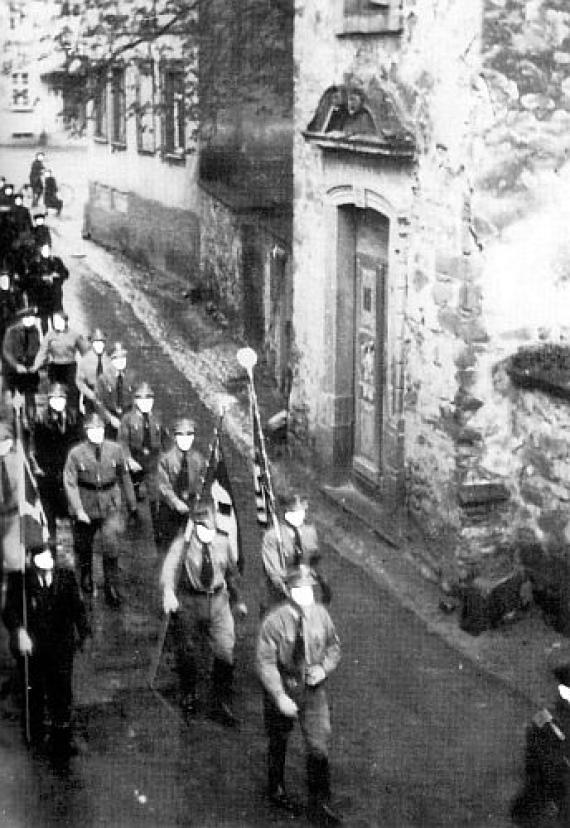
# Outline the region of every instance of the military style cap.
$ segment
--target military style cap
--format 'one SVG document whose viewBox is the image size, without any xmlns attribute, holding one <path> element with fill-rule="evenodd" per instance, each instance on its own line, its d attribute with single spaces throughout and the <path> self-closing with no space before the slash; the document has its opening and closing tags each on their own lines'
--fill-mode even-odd
<svg viewBox="0 0 570 828">
<path fill-rule="evenodd" d="M 194 512 L 193 518 L 195 523 L 210 529 L 215 529 L 214 512 L 214 507 L 212 501 L 208 500 L 204 500 L 198 504 Z"/>
<path fill-rule="evenodd" d="M 63 397 L 67 398 L 67 388 L 64 384 L 55 382 L 49 387 L 48 394 L 48 398 L 59 397 Z"/>
<path fill-rule="evenodd" d="M 297 493 L 293 493 L 288 495 L 284 495 L 281 499 L 282 508 L 284 513 L 307 509 L 307 500 L 303 498 Z"/>
<path fill-rule="evenodd" d="M 34 221 L 35 221 L 38 219 L 44 219 L 46 218 L 46 214 L 44 213 L 35 213 L 33 217 Z"/>
<path fill-rule="evenodd" d="M 293 567 L 288 570 L 285 578 L 287 585 L 290 589 L 298 587 L 307 586 L 315 587 L 318 584 L 311 570 L 308 566 L 302 564 L 296 567 Z"/>
<path fill-rule="evenodd" d="M 16 311 L 15 318 L 20 319 L 30 316 L 35 316 L 38 314 L 38 310 L 37 306 L 33 305 L 31 306 L 26 306 L 21 308 Z"/>
<path fill-rule="evenodd" d="M 107 338 L 105 333 L 100 328 L 96 328 L 93 332 L 91 336 L 91 340 L 94 341 L 102 341 L 106 342 Z"/>
<path fill-rule="evenodd" d="M 173 434 L 195 434 L 195 424 L 193 420 L 189 418 L 180 418 L 174 422 Z"/>
<path fill-rule="evenodd" d="M 94 412 L 86 419 L 84 425 L 84 429 L 87 430 L 91 428 L 100 428 L 104 427 L 104 422 L 102 418 L 98 414 Z"/>
<path fill-rule="evenodd" d="M 127 355 L 127 351 L 120 342 L 116 342 L 113 350 L 111 354 L 111 358 L 126 357 Z"/>
<path fill-rule="evenodd" d="M 154 397 L 154 393 L 150 386 L 147 382 L 143 382 L 135 389 L 134 396 L 139 398 L 148 397 Z"/>
<path fill-rule="evenodd" d="M 553 673 L 558 683 L 566 686 L 570 688 L 570 663 L 565 665 L 561 665 L 553 669 Z"/>
</svg>

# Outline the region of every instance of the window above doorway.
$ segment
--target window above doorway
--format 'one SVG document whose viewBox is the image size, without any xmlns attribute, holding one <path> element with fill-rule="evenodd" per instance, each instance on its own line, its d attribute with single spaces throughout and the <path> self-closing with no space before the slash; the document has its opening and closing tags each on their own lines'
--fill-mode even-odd
<svg viewBox="0 0 570 828">
<path fill-rule="evenodd" d="M 363 34 L 393 34 L 401 32 L 403 25 L 402 0 L 342 0 L 342 17 L 338 34 L 342 35 Z"/>
</svg>

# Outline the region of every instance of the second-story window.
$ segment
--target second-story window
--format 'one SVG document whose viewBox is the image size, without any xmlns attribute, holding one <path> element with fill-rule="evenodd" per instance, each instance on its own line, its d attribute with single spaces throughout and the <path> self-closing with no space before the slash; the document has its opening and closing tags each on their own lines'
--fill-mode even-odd
<svg viewBox="0 0 570 828">
<path fill-rule="evenodd" d="M 112 68 L 111 77 L 111 140 L 114 145 L 124 147 L 126 144 L 126 100 L 125 77 L 125 69 L 121 67 Z"/>
<path fill-rule="evenodd" d="M 162 146 L 164 154 L 182 157 L 185 151 L 185 117 L 184 94 L 184 71 L 182 67 L 176 64 L 163 66 L 162 75 L 163 123 Z"/>
<path fill-rule="evenodd" d="M 100 72 L 95 79 L 94 100 L 94 134 L 97 139 L 104 140 L 108 140 L 108 122 L 107 99 L 107 85 L 105 72 Z"/>
<path fill-rule="evenodd" d="M 136 119 L 137 131 L 137 147 L 139 152 L 153 153 L 156 149 L 155 138 L 155 114 L 154 109 L 155 105 L 154 84 L 154 65 L 152 61 L 139 63 L 137 82 L 137 115 Z"/>
</svg>

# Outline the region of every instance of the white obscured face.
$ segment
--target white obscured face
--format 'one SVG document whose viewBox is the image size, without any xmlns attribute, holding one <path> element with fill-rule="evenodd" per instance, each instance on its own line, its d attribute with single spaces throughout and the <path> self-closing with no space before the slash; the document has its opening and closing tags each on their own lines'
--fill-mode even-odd
<svg viewBox="0 0 570 828">
<path fill-rule="evenodd" d="M 45 550 L 35 555 L 33 559 L 35 567 L 43 572 L 47 572 L 53 570 L 54 566 L 54 559 L 51 550 Z"/>
<path fill-rule="evenodd" d="M 0 289 L 4 291 L 5 291 L 9 290 L 10 286 L 10 276 L 7 274 L 3 273 L 1 274 L 0 275 Z"/>
<path fill-rule="evenodd" d="M 196 524 L 196 532 L 199 542 L 207 544 L 211 543 L 214 538 L 216 533 L 214 528 L 210 528 L 205 526 L 201 524 Z"/>
<path fill-rule="evenodd" d="M 104 435 L 105 431 L 103 426 L 94 426 L 86 430 L 87 438 L 92 444 L 97 445 L 101 445 L 104 440 Z"/>
<path fill-rule="evenodd" d="M 49 406 L 57 413 L 61 413 L 65 410 L 66 406 L 66 398 L 61 396 L 55 396 L 49 398 Z"/>
<path fill-rule="evenodd" d="M 180 451 L 185 452 L 189 451 L 193 444 L 194 440 L 194 434 L 175 434 L 175 440 L 176 444 Z"/>
<path fill-rule="evenodd" d="M 116 356 L 112 358 L 112 363 L 116 370 L 120 372 L 124 371 L 126 367 L 126 356 Z"/>
<path fill-rule="evenodd" d="M 41 252 L 42 257 L 46 258 L 50 256 L 50 249 L 49 245 L 45 244 L 47 245 L 42 245 L 40 252 Z"/>
<path fill-rule="evenodd" d="M 314 602 L 314 594 L 312 586 L 300 586 L 291 588 L 291 599 L 301 607 L 306 607 L 311 606 Z"/>
<path fill-rule="evenodd" d="M 137 407 L 142 414 L 149 414 L 152 410 L 154 403 L 154 397 L 135 397 L 135 403 Z"/>
<path fill-rule="evenodd" d="M 35 324 L 35 317 L 32 315 L 27 316 L 23 317 L 22 322 L 23 326 L 28 329 L 34 326 Z"/>
<path fill-rule="evenodd" d="M 103 353 L 105 349 L 105 341 L 103 340 L 93 340 L 92 345 L 93 351 L 98 355 L 104 354 Z"/>
<path fill-rule="evenodd" d="M 52 318 L 53 327 L 55 331 L 61 332 L 65 331 L 66 327 L 66 321 L 64 317 L 60 314 L 55 313 Z"/>
<path fill-rule="evenodd" d="M 559 695 L 568 703 L 570 703 L 570 687 L 559 683 L 558 687 Z"/>
<path fill-rule="evenodd" d="M 305 519 L 306 509 L 295 509 L 297 510 L 289 511 L 285 512 L 284 517 L 286 522 L 291 526 L 295 528 L 299 528 L 303 523 Z"/>
</svg>

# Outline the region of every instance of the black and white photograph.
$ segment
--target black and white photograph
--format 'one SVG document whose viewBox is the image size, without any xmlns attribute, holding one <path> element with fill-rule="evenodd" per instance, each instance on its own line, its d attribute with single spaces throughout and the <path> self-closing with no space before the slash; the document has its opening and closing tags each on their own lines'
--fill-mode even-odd
<svg viewBox="0 0 570 828">
<path fill-rule="evenodd" d="M 0 828 L 309 828 L 570 828 L 570 2 L 560 0 L 0 0 Z"/>
</svg>

